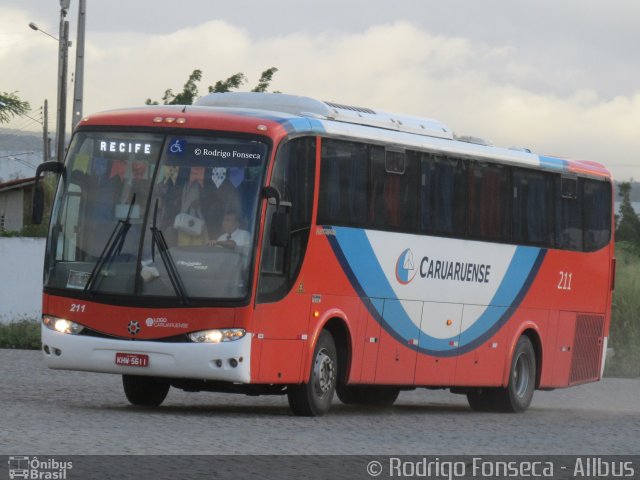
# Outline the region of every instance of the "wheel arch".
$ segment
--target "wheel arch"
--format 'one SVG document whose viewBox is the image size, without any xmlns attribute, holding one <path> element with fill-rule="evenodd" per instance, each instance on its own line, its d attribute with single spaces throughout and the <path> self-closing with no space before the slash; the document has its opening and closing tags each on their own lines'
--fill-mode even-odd
<svg viewBox="0 0 640 480">
<path fill-rule="evenodd" d="M 514 354 L 518 340 L 523 336 L 528 337 L 532 344 L 535 353 L 536 365 L 536 380 L 535 385 L 536 389 L 540 388 L 544 355 L 544 351 L 541 339 L 541 335 L 537 326 L 533 323 L 527 323 L 522 326 L 512 338 L 509 348 L 509 353 L 508 360 L 505 365 L 505 369 L 503 377 L 503 385 L 507 386 Z"/>
<path fill-rule="evenodd" d="M 346 379 L 350 370 L 351 366 L 353 347 L 353 337 L 350 330 L 347 319 L 343 312 L 336 310 L 325 316 L 322 322 L 318 323 L 311 335 L 307 350 L 302 377 L 302 382 L 307 382 L 309 378 L 313 353 L 320 334 L 325 329 L 332 335 L 336 348 L 339 369 L 338 374 L 338 382 Z"/>
</svg>

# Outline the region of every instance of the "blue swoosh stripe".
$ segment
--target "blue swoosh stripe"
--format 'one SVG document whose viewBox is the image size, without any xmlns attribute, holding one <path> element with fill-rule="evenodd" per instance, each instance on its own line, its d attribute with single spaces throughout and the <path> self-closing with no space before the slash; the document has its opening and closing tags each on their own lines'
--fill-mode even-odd
<svg viewBox="0 0 640 480">
<path fill-rule="evenodd" d="M 444 339 L 436 338 L 428 335 L 415 326 L 399 301 L 373 302 L 368 304 L 371 314 L 385 330 L 400 342 L 406 345 L 410 339 L 419 338 L 419 344 L 411 347 L 425 353 L 438 356 L 451 356 L 471 351 L 490 337 L 511 317 L 529 289 L 546 254 L 546 250 L 533 247 L 517 247 L 509 266 L 490 304 L 472 326 L 460 335 Z M 378 298 L 389 300 L 398 300 L 381 267 L 364 230 L 341 227 L 326 227 L 334 229 L 337 236 L 328 238 L 339 262 L 354 288 L 361 297 Z M 458 341 L 460 346 L 456 349 L 451 347 L 452 341 Z"/>
</svg>

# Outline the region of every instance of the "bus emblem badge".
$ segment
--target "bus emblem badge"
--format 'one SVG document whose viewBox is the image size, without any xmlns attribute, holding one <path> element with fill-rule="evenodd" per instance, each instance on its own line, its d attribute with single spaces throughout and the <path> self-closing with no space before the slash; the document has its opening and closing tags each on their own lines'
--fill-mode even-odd
<svg viewBox="0 0 640 480">
<path fill-rule="evenodd" d="M 138 322 L 134 320 L 130 321 L 127 328 L 129 333 L 132 335 L 135 335 L 140 332 L 141 328 Z"/>
<path fill-rule="evenodd" d="M 414 257 L 411 249 L 405 249 L 400 255 L 396 263 L 396 267 L 395 271 L 397 280 L 400 284 L 405 285 L 411 282 L 415 276 L 417 271 L 415 267 Z"/>
</svg>

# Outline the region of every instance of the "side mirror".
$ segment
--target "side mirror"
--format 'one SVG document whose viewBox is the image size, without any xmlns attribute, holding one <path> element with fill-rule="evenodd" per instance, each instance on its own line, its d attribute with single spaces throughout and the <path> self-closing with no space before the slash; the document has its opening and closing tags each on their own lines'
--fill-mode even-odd
<svg viewBox="0 0 640 480">
<path fill-rule="evenodd" d="M 286 248 L 289 244 L 289 240 L 291 232 L 291 224 L 289 211 L 277 211 L 272 214 L 271 224 L 270 241 L 272 246 L 281 247 Z"/>
<path fill-rule="evenodd" d="M 281 196 L 279 192 L 275 187 L 269 186 L 265 186 L 262 191 L 262 196 L 268 200 L 273 199 L 275 200 L 276 208 L 278 210 L 281 202 Z"/>
<path fill-rule="evenodd" d="M 43 173 L 48 171 L 53 173 L 60 174 L 64 172 L 65 168 L 63 164 L 57 161 L 50 161 L 39 164 L 36 170 L 32 206 L 32 224 L 41 224 L 44 212 L 44 190 L 40 180 Z"/>
<path fill-rule="evenodd" d="M 272 246 L 286 248 L 289 244 L 289 239 L 291 232 L 290 203 L 281 201 L 281 196 L 279 191 L 273 186 L 265 186 L 262 191 L 262 196 L 268 200 L 275 200 L 271 204 L 275 203 L 276 210 L 272 215 L 271 219 L 270 242 Z"/>
</svg>

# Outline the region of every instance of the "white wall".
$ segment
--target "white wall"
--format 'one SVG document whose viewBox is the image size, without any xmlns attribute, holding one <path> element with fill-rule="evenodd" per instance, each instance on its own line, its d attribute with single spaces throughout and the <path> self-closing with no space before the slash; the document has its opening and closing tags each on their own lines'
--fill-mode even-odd
<svg viewBox="0 0 640 480">
<path fill-rule="evenodd" d="M 17 189 L 3 192 L 0 192 L 0 216 L 4 214 L 4 231 L 19 231 L 23 228 L 24 189 Z"/>
<path fill-rule="evenodd" d="M 44 260 L 45 238 L 0 238 L 0 323 L 8 323 L 12 321 L 24 319 L 37 319 L 41 316 L 43 267 Z"/>
</svg>

